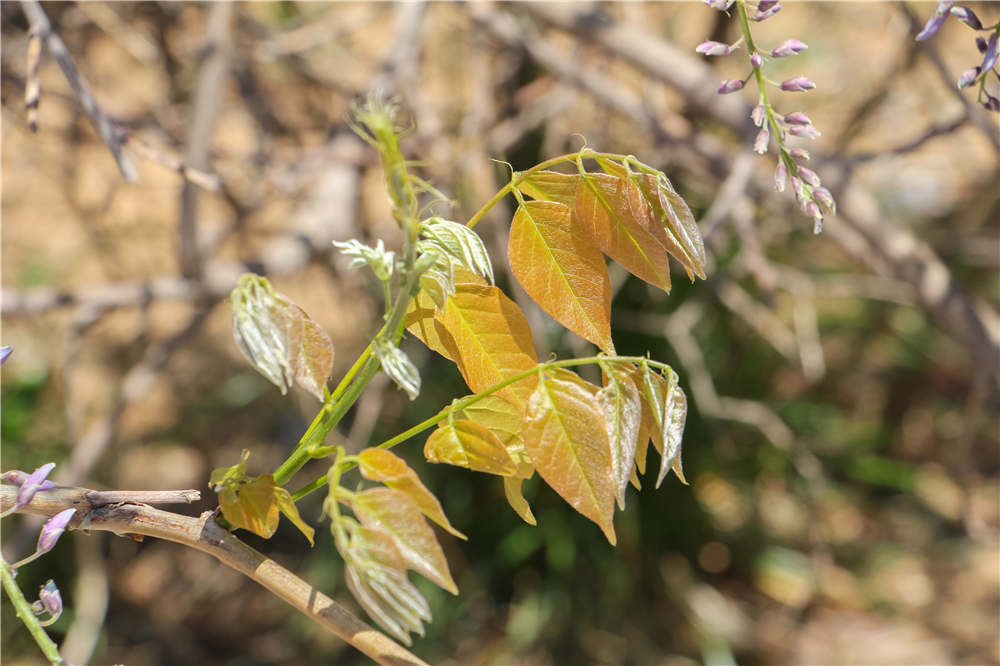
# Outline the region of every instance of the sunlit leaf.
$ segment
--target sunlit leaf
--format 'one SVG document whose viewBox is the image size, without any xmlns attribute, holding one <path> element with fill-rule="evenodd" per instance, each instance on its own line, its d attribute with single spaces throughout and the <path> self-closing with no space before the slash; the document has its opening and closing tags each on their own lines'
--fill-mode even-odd
<svg viewBox="0 0 1000 666">
<path fill-rule="evenodd" d="M 574 209 L 577 187 L 581 178 L 580 174 L 565 174 L 546 170 L 542 170 L 531 174 L 518 183 L 517 188 L 524 194 L 537 200 L 559 202 Z"/>
<path fill-rule="evenodd" d="M 603 414 L 611 450 L 612 463 L 615 485 L 615 494 L 619 508 L 625 509 L 625 492 L 634 468 L 637 443 L 642 417 L 642 405 L 638 389 L 626 370 L 614 363 L 601 363 L 605 378 L 605 385 L 596 395 Z"/>
<path fill-rule="evenodd" d="M 272 477 L 267 475 L 246 483 L 225 485 L 219 494 L 219 500 L 223 515 L 229 523 L 235 527 L 245 529 L 264 538 L 270 538 L 276 530 L 279 522 L 279 508 L 275 493 L 275 485 Z"/>
<path fill-rule="evenodd" d="M 421 236 L 425 239 L 421 242 L 439 249 L 441 253 L 455 261 L 460 265 L 480 275 L 492 284 L 494 280 L 492 265 L 482 240 L 476 232 L 467 226 L 437 217 L 433 217 L 423 222 L 420 228 Z"/>
<path fill-rule="evenodd" d="M 353 494 L 351 505 L 362 524 L 370 528 L 382 530 L 391 536 L 407 566 L 453 594 L 457 594 L 457 587 L 452 578 L 443 552 L 434 533 L 425 520 L 418 504 L 406 493 L 392 488 L 378 487 Z"/>
<path fill-rule="evenodd" d="M 434 317 L 437 308 L 431 295 L 422 290 L 410 301 L 404 323 L 408 331 L 414 335 L 430 349 L 440 354 L 450 361 L 454 361 L 449 350 L 455 350 L 455 343 L 441 322 Z"/>
<path fill-rule="evenodd" d="M 380 336 L 373 341 L 372 349 L 381 364 L 383 370 L 399 388 L 407 392 L 410 400 L 415 400 L 419 394 L 421 383 L 419 372 L 407 355 L 391 341 Z"/>
<path fill-rule="evenodd" d="M 528 475 L 534 472 L 525 449 L 522 434 L 524 408 L 494 394 L 482 398 L 461 410 L 458 416 L 474 421 L 490 429 L 501 441 L 519 470 L 528 469 Z M 519 471 L 514 475 L 520 475 Z"/>
<path fill-rule="evenodd" d="M 669 253 L 682 264 L 690 277 L 694 274 L 705 280 L 706 257 L 702 237 L 693 215 L 683 198 L 675 191 L 667 178 L 662 174 L 639 174 L 637 178 L 639 186 L 653 210 L 655 220 L 660 223 L 652 227 L 653 234 L 663 243 Z M 659 230 L 666 231 L 661 236 Z"/>
<path fill-rule="evenodd" d="M 465 381 L 474 392 L 481 392 L 517 374 L 534 367 L 537 363 L 537 357 L 533 344 L 530 328 L 524 315 L 514 302 L 495 286 L 458 285 L 456 293 L 447 300 L 444 311 L 437 316 L 455 342 L 457 353 L 453 355 Z M 532 375 L 498 392 L 502 396 L 524 405 L 531 392 L 534 381 Z"/>
<path fill-rule="evenodd" d="M 278 508 L 283 515 L 298 528 L 309 541 L 310 545 L 314 545 L 314 536 L 315 530 L 302 519 L 296 505 L 289 492 L 284 488 L 275 486 L 273 492 Z M 268 475 L 273 480 L 274 479 Z"/>
<path fill-rule="evenodd" d="M 452 534 L 460 538 L 467 538 L 452 526 L 446 517 L 438 500 L 422 483 L 414 470 L 409 467 L 404 460 L 387 450 L 376 448 L 366 448 L 358 454 L 359 467 L 362 475 L 367 479 L 380 482 L 392 488 L 405 493 L 412 499 L 426 516 Z"/>
<path fill-rule="evenodd" d="M 505 476 L 515 474 L 517 467 L 501 440 L 489 429 L 485 426 L 469 420 L 458 419 L 451 422 L 444 422 L 429 436 L 424 449 L 424 455 L 431 462 L 442 462 L 477 471 Z"/>
<path fill-rule="evenodd" d="M 661 455 L 661 464 L 656 486 L 658 487 L 670 469 L 674 468 L 682 482 L 686 483 L 680 463 L 681 445 L 687 410 L 686 397 L 678 385 L 677 374 L 668 369 L 666 378 L 643 363 L 639 371 L 642 387 L 641 391 L 644 407 L 647 411 L 650 435 L 655 447 Z"/>
<path fill-rule="evenodd" d="M 311 319 L 305 312 L 300 309 L 303 326 L 298 357 L 295 364 L 295 380 L 299 385 L 322 401 L 324 388 L 332 370 L 334 361 L 334 346 L 325 330 Z"/>
<path fill-rule="evenodd" d="M 407 564 L 391 536 L 382 530 L 358 525 L 351 530 L 350 535 L 349 549 L 351 553 L 351 559 L 366 560 L 376 562 L 384 566 L 404 572 L 408 569 Z"/>
<path fill-rule="evenodd" d="M 627 179 L 604 174 L 589 174 L 578 183 L 575 210 L 579 227 L 605 253 L 636 276 L 668 292 L 671 286 L 667 252 L 663 245 L 650 230 L 655 222 L 652 209 L 638 186 Z"/>
<path fill-rule="evenodd" d="M 611 291 L 607 267 L 599 249 L 575 229 L 572 223 L 573 210 L 564 204 L 548 201 L 526 201 L 515 213 L 511 227 L 508 252 L 512 272 L 525 290 L 541 308 L 570 330 L 597 345 L 606 352 L 613 353 L 610 324 Z"/>
<path fill-rule="evenodd" d="M 528 503 L 524 498 L 522 494 L 522 486 L 525 479 L 520 478 L 516 476 L 508 476 L 503 479 L 505 495 L 508 502 L 518 515 L 527 523 L 533 526 L 537 525 L 537 522 Z"/>
<path fill-rule="evenodd" d="M 524 424 L 525 447 L 541 477 L 575 509 L 598 524 L 611 544 L 615 544 L 616 539 L 612 522 L 615 498 L 611 453 L 602 411 L 596 396 L 574 382 L 556 378 L 542 378 L 529 399 Z"/>
</svg>

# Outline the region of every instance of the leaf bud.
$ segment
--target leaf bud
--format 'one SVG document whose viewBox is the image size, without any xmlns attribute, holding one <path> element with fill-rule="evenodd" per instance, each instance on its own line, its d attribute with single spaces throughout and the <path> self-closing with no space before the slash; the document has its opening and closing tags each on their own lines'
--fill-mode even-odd
<svg viewBox="0 0 1000 666">
<path fill-rule="evenodd" d="M 56 465 L 52 462 L 40 466 L 24 479 L 16 496 L 16 506 L 22 507 L 30 503 L 34 495 L 45 481 L 47 476 Z"/>
<path fill-rule="evenodd" d="M 718 90 L 718 94 L 727 94 L 741 90 L 745 85 L 743 80 L 723 80 Z"/>
<path fill-rule="evenodd" d="M 37 551 L 38 554 L 43 554 L 51 550 L 55 545 L 61 536 L 76 510 L 71 508 L 62 511 L 50 518 L 44 525 L 40 533 L 38 542 Z"/>
<path fill-rule="evenodd" d="M 964 23 L 974 30 L 982 30 L 983 27 L 978 17 L 971 9 L 964 7 L 952 7 L 950 10 L 951 15 L 955 16 L 960 21 Z"/>
<path fill-rule="evenodd" d="M 950 10 L 954 4 L 954 0 L 940 0 L 934 12 L 921 31 L 916 37 L 916 41 L 922 41 L 934 35 L 940 28 L 949 15 Z"/>
<path fill-rule="evenodd" d="M 805 182 L 814 187 L 819 187 L 821 183 L 819 176 L 813 171 L 805 167 L 798 167 L 797 171 L 800 178 Z"/>
<path fill-rule="evenodd" d="M 751 113 L 751 118 L 755 126 L 760 127 L 762 126 L 765 118 L 765 107 L 759 104 L 754 107 Z"/>
<path fill-rule="evenodd" d="M 799 40 L 792 39 L 787 40 L 771 51 L 772 57 L 785 57 L 797 54 L 808 49 L 808 46 Z"/>
<path fill-rule="evenodd" d="M 722 56 L 729 55 L 733 49 L 727 44 L 714 41 L 707 41 L 700 44 L 695 48 L 696 52 L 708 56 Z"/>
<path fill-rule="evenodd" d="M 759 53 L 755 52 L 750 57 L 750 61 L 753 68 L 759 69 L 763 64 L 763 57 Z"/>
<path fill-rule="evenodd" d="M 803 76 L 797 76 L 782 82 L 780 86 L 782 90 L 796 92 L 805 92 L 815 88 L 815 83 L 809 79 Z"/>
<path fill-rule="evenodd" d="M 767 152 L 769 142 L 770 134 L 766 126 L 759 131 L 756 137 L 754 145 L 754 150 L 759 154 L 763 154 Z"/>
</svg>

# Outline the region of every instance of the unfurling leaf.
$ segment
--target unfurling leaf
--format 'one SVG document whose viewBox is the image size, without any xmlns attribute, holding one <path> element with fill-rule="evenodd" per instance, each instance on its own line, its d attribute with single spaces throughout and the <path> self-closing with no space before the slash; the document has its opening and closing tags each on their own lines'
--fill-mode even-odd
<svg viewBox="0 0 1000 666">
<path fill-rule="evenodd" d="M 274 495 L 279 510 L 307 538 L 311 546 L 314 545 L 314 536 L 315 530 L 302 519 L 296 505 L 289 492 L 284 488 L 275 486 L 274 491 Z"/>
<path fill-rule="evenodd" d="M 425 520 L 417 503 L 406 493 L 390 488 L 378 487 L 356 493 L 352 496 L 351 507 L 364 526 L 383 531 L 391 537 L 409 569 L 416 571 L 447 591 L 457 595 L 457 587 L 452 578 L 443 552 L 434 533 Z"/>
<path fill-rule="evenodd" d="M 300 308 L 284 296 L 276 292 L 265 278 L 245 273 L 231 293 L 234 337 L 240 349 L 253 366 L 279 388 L 284 395 L 296 381 L 319 399 L 323 400 L 323 388 L 332 368 L 334 355 L 333 346 L 325 332 Z"/>
<path fill-rule="evenodd" d="M 487 427 L 469 420 L 458 419 L 447 423 L 443 423 L 429 436 L 424 449 L 424 455 L 431 462 L 442 462 L 481 472 L 510 476 L 516 472 L 517 467 L 501 440 Z"/>
<path fill-rule="evenodd" d="M 375 247 L 367 246 L 354 239 L 344 242 L 333 241 L 333 245 L 344 255 L 352 258 L 348 265 L 351 269 L 367 265 L 371 267 L 377 279 L 383 282 L 387 281 L 391 278 L 394 267 L 394 253 L 385 249 L 383 241 L 379 239 Z"/>
<path fill-rule="evenodd" d="M 522 495 L 522 486 L 525 479 L 520 478 L 516 476 L 508 476 L 503 478 L 506 499 L 510 505 L 523 520 L 530 525 L 536 526 L 537 522 L 528 503 Z"/>
<path fill-rule="evenodd" d="M 235 527 L 245 529 L 264 538 L 270 538 L 276 530 L 279 522 L 280 511 L 276 497 L 273 477 L 266 475 L 245 483 L 225 485 L 219 494 L 219 500 L 223 515 L 229 523 Z"/>
<path fill-rule="evenodd" d="M 421 223 L 420 234 L 424 239 L 418 246 L 418 251 L 424 252 L 428 247 L 438 250 L 440 255 L 453 262 L 485 278 L 491 284 L 495 283 L 491 262 L 482 240 L 475 231 L 464 225 L 437 217 L 433 217 Z"/>
<path fill-rule="evenodd" d="M 611 544 L 615 545 L 616 539 L 612 522 L 615 502 L 615 488 L 610 447 L 602 411 L 596 396 L 575 382 L 563 379 L 541 377 L 529 401 L 524 422 L 524 437 L 526 449 L 541 477 L 559 494 L 578 511 L 598 524 Z"/>
<path fill-rule="evenodd" d="M 376 448 L 368 448 L 357 454 L 361 473 L 366 479 L 381 482 L 390 487 L 405 493 L 412 499 L 426 516 L 452 534 L 463 539 L 468 538 L 453 527 L 446 517 L 438 500 L 422 483 L 414 470 L 409 467 L 404 460 L 387 450 Z"/>
<path fill-rule="evenodd" d="M 470 284 L 457 285 L 456 293 L 447 300 L 443 313 L 437 315 L 456 344 L 454 358 L 467 385 L 475 392 L 481 392 L 515 375 L 532 368 L 537 364 L 537 356 L 533 344 L 530 328 L 524 315 L 516 305 L 496 287 Z M 513 384 L 498 392 L 503 397 L 524 405 L 534 386 L 534 379 L 530 377 Z"/>
<path fill-rule="evenodd" d="M 661 465 L 656 485 L 658 487 L 670 469 L 674 470 L 680 480 L 685 483 L 681 462 L 681 446 L 687 411 L 686 395 L 678 385 L 678 376 L 671 370 L 667 369 L 667 378 L 656 372 L 647 365 L 643 363 L 637 372 L 642 386 L 642 394 L 644 413 L 653 443 L 661 455 Z"/>
<path fill-rule="evenodd" d="M 655 218 L 662 226 L 666 233 L 660 237 L 654 224 L 654 233 L 664 245 L 669 253 L 675 257 L 683 266 L 691 279 L 693 274 L 705 280 L 706 256 L 702 237 L 691 210 L 683 199 L 674 189 L 664 174 L 639 174 L 638 179 L 639 186 L 653 210 Z"/>
<path fill-rule="evenodd" d="M 657 287 L 669 292 L 671 286 L 666 248 L 650 230 L 658 223 L 654 218 L 652 209 L 639 187 L 628 179 L 604 174 L 587 174 L 578 182 L 575 211 L 579 227 L 601 250 L 636 276 Z"/>
<path fill-rule="evenodd" d="M 543 170 L 531 174 L 518 182 L 517 187 L 522 193 L 537 200 L 559 202 L 573 209 L 575 205 L 577 187 L 582 177 L 578 174 L 566 174 Z"/>
<path fill-rule="evenodd" d="M 383 369 L 399 388 L 407 392 L 410 400 L 415 400 L 419 395 L 421 380 L 418 370 L 406 354 L 402 351 L 389 340 L 379 337 L 373 342 L 373 351 L 381 363 Z"/>
<path fill-rule="evenodd" d="M 519 282 L 540 307 L 568 329 L 599 346 L 605 352 L 614 353 L 610 327 L 611 288 L 607 268 L 600 250 L 573 227 L 573 209 L 566 205 L 551 201 L 528 201 L 517 209 L 510 229 L 509 258 L 512 271 Z"/>
<path fill-rule="evenodd" d="M 625 509 L 625 492 L 634 469 L 637 444 L 642 418 L 642 406 L 639 392 L 634 382 L 625 370 L 616 363 L 601 363 L 605 378 L 605 385 L 597 394 L 598 401 L 603 413 L 611 450 L 612 464 L 615 486 L 615 495 L 619 508 Z"/>
</svg>

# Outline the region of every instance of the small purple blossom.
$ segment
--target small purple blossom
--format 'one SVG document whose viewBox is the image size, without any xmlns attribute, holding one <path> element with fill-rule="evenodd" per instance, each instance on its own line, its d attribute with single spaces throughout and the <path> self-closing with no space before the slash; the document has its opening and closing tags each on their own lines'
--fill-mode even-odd
<svg viewBox="0 0 1000 666">
<path fill-rule="evenodd" d="M 804 212 L 814 219 L 814 234 L 818 234 L 822 232 L 823 219 L 823 215 L 815 201 L 809 200 L 804 207 Z"/>
<path fill-rule="evenodd" d="M 756 137 L 754 145 L 754 150 L 759 154 L 763 154 L 767 152 L 770 138 L 770 131 L 765 127 L 759 131 Z"/>
<path fill-rule="evenodd" d="M 41 531 L 38 542 L 37 551 L 38 554 L 43 554 L 51 550 L 55 545 L 66 528 L 67 525 L 74 515 L 76 510 L 71 508 L 62 511 L 52 517 L 46 522 Z"/>
<path fill-rule="evenodd" d="M 724 11 L 729 9 L 736 0 L 702 0 L 705 4 L 712 8 L 720 11 Z"/>
<path fill-rule="evenodd" d="M 776 3 L 765 10 L 758 9 L 750 18 L 756 22 L 760 22 L 770 18 L 780 11 L 782 7 L 780 3 Z"/>
<path fill-rule="evenodd" d="M 819 187 L 821 183 L 820 179 L 816 173 L 810 169 L 803 167 L 797 167 L 798 174 L 801 179 L 813 187 Z"/>
<path fill-rule="evenodd" d="M 836 204 L 832 195 L 828 189 L 824 187 L 816 187 L 812 192 L 814 200 L 821 204 L 832 213 L 836 213 Z"/>
<path fill-rule="evenodd" d="M 987 47 L 981 67 L 982 72 L 987 72 L 994 68 L 998 61 L 998 56 L 1000 56 L 1000 51 L 998 51 L 998 40 L 997 33 L 995 32 L 988 38 Z"/>
<path fill-rule="evenodd" d="M 799 40 L 791 39 L 786 41 L 771 51 L 771 56 L 779 58 L 794 55 L 804 51 L 808 49 L 808 46 Z"/>
<path fill-rule="evenodd" d="M 784 122 L 795 125 L 811 125 L 812 123 L 811 119 L 803 112 L 795 112 L 784 115 Z"/>
<path fill-rule="evenodd" d="M 778 4 L 779 0 L 759 0 L 757 7 L 758 11 L 766 11 Z"/>
<path fill-rule="evenodd" d="M 22 486 L 29 476 L 26 472 L 19 470 L 10 470 L 1 474 L 0 473 L 0 478 L 8 481 L 17 486 Z M 55 487 L 56 484 L 48 480 L 43 480 L 37 490 L 48 490 Z"/>
<path fill-rule="evenodd" d="M 921 31 L 916 37 L 917 42 L 924 40 L 935 34 L 943 24 L 947 18 L 951 9 L 954 4 L 954 0 L 940 0 L 936 8 L 934 13 Z"/>
<path fill-rule="evenodd" d="M 981 68 L 977 66 L 966 70 L 960 77 L 957 83 L 958 88 L 962 89 L 969 86 L 977 80 L 981 71 Z"/>
<path fill-rule="evenodd" d="M 976 36 L 976 44 L 977 48 L 980 53 L 985 53 L 987 46 L 986 39 L 980 36 Z"/>
<path fill-rule="evenodd" d="M 743 80 L 723 80 L 718 90 L 718 94 L 727 94 L 739 91 L 743 88 L 745 84 Z"/>
<path fill-rule="evenodd" d="M 955 16 L 960 21 L 964 23 L 974 30 L 982 30 L 983 27 L 978 17 L 972 10 L 965 7 L 952 7 L 950 10 L 951 15 Z"/>
<path fill-rule="evenodd" d="M 812 125 L 793 125 L 788 128 L 788 132 L 793 136 L 811 139 L 815 139 L 822 134 Z"/>
<path fill-rule="evenodd" d="M 2 346 L 0 349 L 0 365 L 9 357 L 13 350 L 12 346 Z"/>
<path fill-rule="evenodd" d="M 39 623 L 43 626 L 47 626 L 55 622 L 61 614 L 63 609 L 63 604 L 60 592 L 52 579 L 50 579 L 40 588 L 39 595 L 39 600 L 32 604 L 32 609 L 35 614 L 47 613 L 50 617 L 46 620 Z"/>
<path fill-rule="evenodd" d="M 776 168 L 774 176 L 775 184 L 775 190 L 778 192 L 782 192 L 785 190 L 787 181 L 787 168 L 783 160 L 779 159 L 779 161 Z"/>
<path fill-rule="evenodd" d="M 700 44 L 695 48 L 696 52 L 707 56 L 723 56 L 731 54 L 734 49 L 729 45 L 724 43 L 713 41 L 707 41 Z"/>
<path fill-rule="evenodd" d="M 780 86 L 782 90 L 796 92 L 805 92 L 815 88 L 815 83 L 809 79 L 803 76 L 797 76 L 782 82 Z"/>
<path fill-rule="evenodd" d="M 984 106 L 987 110 L 995 112 L 1000 112 L 1000 99 L 991 95 L 987 94 L 987 100 L 984 104 Z"/>
<path fill-rule="evenodd" d="M 38 491 L 48 475 L 55 466 L 55 463 L 50 462 L 39 467 L 30 474 L 22 483 L 16 497 L 16 505 L 19 507 L 29 504 L 35 493 Z"/>
<path fill-rule="evenodd" d="M 750 60 L 752 67 L 759 69 L 763 64 L 763 57 L 759 53 L 755 52 L 750 56 Z"/>
<path fill-rule="evenodd" d="M 755 126 L 762 127 L 765 116 L 765 107 L 762 105 L 758 105 L 753 108 L 751 114 L 751 118 Z"/>
<path fill-rule="evenodd" d="M 793 159 L 797 161 L 810 161 L 811 157 L 810 153 L 806 149 L 797 148 L 790 151 L 790 154 Z"/>
</svg>

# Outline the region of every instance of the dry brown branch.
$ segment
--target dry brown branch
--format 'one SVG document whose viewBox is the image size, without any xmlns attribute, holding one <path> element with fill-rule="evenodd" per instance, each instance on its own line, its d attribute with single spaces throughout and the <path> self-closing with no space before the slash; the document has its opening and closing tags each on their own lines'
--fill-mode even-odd
<svg viewBox="0 0 1000 666">
<path fill-rule="evenodd" d="M 426 664 L 422 660 L 367 624 L 287 569 L 244 543 L 216 523 L 211 512 L 205 512 L 198 518 L 162 511 L 144 504 L 128 502 L 106 503 L 92 501 L 95 492 L 82 488 L 60 486 L 50 490 L 37 492 L 31 502 L 18 511 L 22 513 L 51 516 L 70 507 L 78 510 L 70 524 L 71 529 L 108 531 L 120 535 L 148 536 L 174 542 L 209 554 L 227 566 L 247 576 L 327 630 L 332 632 L 380 664 L 394 666 Z M 18 487 L 0 486 L 0 510 L 5 511 L 14 505 Z"/>
</svg>

